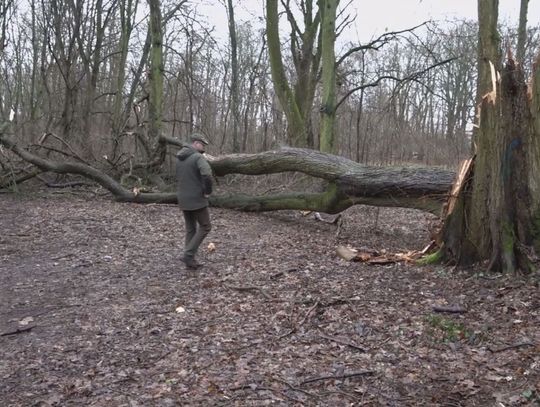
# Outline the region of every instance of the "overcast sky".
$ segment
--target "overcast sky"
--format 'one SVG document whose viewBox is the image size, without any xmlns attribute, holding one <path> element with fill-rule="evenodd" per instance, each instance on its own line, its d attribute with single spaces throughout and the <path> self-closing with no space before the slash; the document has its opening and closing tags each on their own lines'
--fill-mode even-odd
<svg viewBox="0 0 540 407">
<path fill-rule="evenodd" d="M 477 0 L 352 0 L 351 4 L 348 9 L 350 14 L 356 14 L 356 21 L 355 28 L 361 41 L 366 41 L 381 34 L 386 30 L 393 31 L 412 27 L 430 19 L 437 20 L 443 20 L 460 18 L 477 19 Z M 207 15 L 209 23 L 216 27 L 216 34 L 226 36 L 227 31 L 226 13 L 221 0 L 202 0 L 199 10 L 203 14 Z M 236 7 L 236 18 L 238 22 L 250 20 L 256 23 L 263 14 L 264 0 L 234 0 Z M 517 24 L 519 17 L 519 8 L 520 0 L 499 0 L 500 13 L 499 20 Z M 540 24 L 540 0 L 529 0 L 529 6 L 528 21 L 530 26 Z M 347 0 L 342 0 L 341 4 L 347 4 Z"/>
</svg>

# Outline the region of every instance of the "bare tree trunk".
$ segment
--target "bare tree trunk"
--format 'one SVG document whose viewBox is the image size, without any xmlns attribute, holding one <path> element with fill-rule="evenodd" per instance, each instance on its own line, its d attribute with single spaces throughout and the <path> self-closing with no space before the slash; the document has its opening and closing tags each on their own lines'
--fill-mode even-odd
<svg viewBox="0 0 540 407">
<path fill-rule="evenodd" d="M 238 67 L 237 44 L 236 28 L 234 14 L 234 8 L 231 0 L 227 0 L 228 21 L 229 35 L 231 51 L 231 85 L 230 92 L 231 96 L 232 130 L 232 149 L 234 153 L 238 153 L 240 149 L 239 136 L 239 121 L 240 117 L 239 108 L 239 94 Z"/>
<path fill-rule="evenodd" d="M 287 134 L 289 143 L 296 146 L 310 146 L 314 145 L 311 117 L 311 111 L 313 107 L 316 83 L 318 79 L 321 51 L 317 43 L 317 37 L 320 25 L 320 8 L 315 13 L 313 9 L 314 0 L 307 0 L 302 2 L 302 24 L 298 24 L 291 9 L 290 0 L 282 1 L 288 19 L 291 26 L 291 39 L 290 43 L 292 58 L 294 65 L 296 77 L 291 86 L 287 77 L 281 51 L 279 32 L 278 0 L 267 0 L 266 5 L 266 31 L 272 79 L 275 91 L 288 122 Z M 299 30 L 303 24 L 304 31 Z"/>
<path fill-rule="evenodd" d="M 336 108 L 335 92 L 336 80 L 336 67 L 335 52 L 334 48 L 336 35 L 335 30 L 335 24 L 338 0 L 322 0 L 322 17 L 321 21 L 322 27 L 322 102 L 321 110 L 320 151 L 332 153 L 336 149 L 334 132 Z"/>
<path fill-rule="evenodd" d="M 165 159 L 166 151 L 166 147 L 161 141 L 163 105 L 163 78 L 164 74 L 163 57 L 163 36 L 161 8 L 160 0 L 148 0 L 150 7 L 150 25 L 151 43 L 149 75 L 148 121 L 148 134 L 152 143 L 156 143 L 156 150 L 152 162 L 148 164 L 153 167 L 160 165 Z"/>
<path fill-rule="evenodd" d="M 521 0 L 518 30 L 518 34 L 517 51 L 516 56 L 518 63 L 523 64 L 524 62 L 526 48 L 527 30 L 527 22 L 528 6 L 529 0 Z"/>
<path fill-rule="evenodd" d="M 529 146 L 530 150 L 528 157 L 529 170 L 531 175 L 529 184 L 531 189 L 530 194 L 532 199 L 531 204 L 531 210 L 533 214 L 533 225 L 540 234 L 540 176 L 537 175 L 540 174 L 540 54 L 535 64 L 536 68 L 533 72 L 532 83 L 530 89 L 531 98 L 530 99 L 530 107 L 532 124 L 531 127 L 531 137 Z M 536 247 L 537 252 L 540 252 L 540 247 Z"/>
<path fill-rule="evenodd" d="M 40 91 L 41 85 L 38 85 L 39 57 L 40 50 L 39 45 L 37 29 L 37 22 L 38 18 L 35 4 L 31 1 L 31 17 L 32 39 L 32 67 L 30 91 L 30 119 L 33 124 L 37 121 L 39 114 L 42 110 L 40 106 L 42 92 Z"/>
<path fill-rule="evenodd" d="M 114 86 L 115 95 L 113 99 L 112 114 L 112 131 L 114 140 L 118 138 L 124 127 L 127 115 L 130 111 L 133 103 L 133 97 L 131 97 L 123 112 L 122 110 L 124 97 L 123 91 L 125 84 L 127 58 L 129 47 L 129 42 L 133 28 L 133 16 L 136 12 L 137 6 L 137 2 L 133 0 L 121 0 L 119 8 L 120 16 L 120 37 L 118 43 L 118 54 L 116 68 L 116 76 Z M 150 49 L 150 28 L 146 40 L 149 46 L 144 45 L 144 50 Z M 141 74 L 140 73 L 133 79 L 134 85 L 138 84 Z M 146 62 L 148 51 L 143 52 L 142 61 Z"/>
<path fill-rule="evenodd" d="M 361 128 L 363 116 L 364 106 L 364 102 L 365 88 L 361 88 L 358 103 L 356 107 L 356 141 L 355 156 L 357 162 L 363 162 L 363 153 L 365 141 L 365 137 L 367 136 L 367 132 L 364 132 L 363 137 L 361 136 Z M 361 85 L 365 85 L 365 53 L 362 53 L 361 60 L 361 69 L 360 73 L 361 77 Z M 362 145 L 362 154 L 361 151 L 361 143 Z M 364 142 L 361 142 L 362 137 Z"/>
<path fill-rule="evenodd" d="M 489 204 L 488 198 L 490 189 L 492 170 L 489 163 L 499 162 L 500 158 L 495 157 L 490 147 L 495 137 L 495 123 L 489 120 L 491 110 L 486 109 L 490 103 L 486 101 L 486 108 L 482 108 L 484 101 L 484 95 L 496 90 L 497 83 L 493 76 L 500 71 L 501 64 L 500 39 L 497 29 L 498 13 L 498 0 L 478 0 L 479 32 L 477 100 L 478 106 L 477 118 L 483 115 L 483 119 L 478 118 L 478 123 L 482 127 L 476 127 L 473 136 L 474 140 L 473 144 L 477 146 L 475 168 L 471 195 L 469 236 L 465 240 L 468 244 L 463 245 L 461 259 L 469 259 L 473 262 L 480 259 L 488 258 L 490 253 L 489 224 L 488 220 Z"/>
<path fill-rule="evenodd" d="M 255 89 L 255 85 L 257 78 L 262 76 L 260 72 L 261 66 L 261 61 L 265 52 L 266 48 L 266 43 L 264 39 L 258 56 L 256 64 L 252 68 L 252 70 L 249 79 L 249 87 L 247 92 L 245 105 L 243 119 L 242 149 L 243 153 L 247 151 L 247 146 L 250 115 L 253 110 L 254 103 L 253 100 L 253 94 Z"/>
<path fill-rule="evenodd" d="M 306 135 L 302 116 L 291 89 L 283 66 L 281 50 L 281 44 L 279 36 L 279 27 L 278 0 L 267 0 L 266 5 L 266 10 L 267 14 L 266 21 L 266 28 L 268 47 L 272 78 L 274 84 L 274 88 L 288 121 L 288 131 L 290 142 L 294 145 L 305 145 Z"/>
<path fill-rule="evenodd" d="M 538 166 L 540 155 L 531 147 L 537 143 L 531 130 L 533 122 L 522 71 L 515 64 L 513 60 L 509 60 L 499 78 L 499 42 L 496 30 L 498 1 L 494 0 L 479 0 L 480 31 L 479 36 L 480 46 L 478 94 L 483 96 L 479 114 L 479 126 L 475 136 L 477 153 L 471 173 L 464 178 L 459 197 L 451 207 L 443 231 L 443 258 L 462 264 L 469 264 L 478 261 L 489 260 L 489 270 L 509 272 L 530 271 L 530 263 L 524 249 L 536 243 L 538 231 L 534 231 L 533 219 L 538 219 L 540 214 L 534 207 L 530 189 L 539 175 L 530 171 L 531 164 Z"/>
<path fill-rule="evenodd" d="M 14 0 L 0 0 L 0 57 L 3 57 L 4 51 L 6 44 L 7 33 L 8 23 L 10 19 L 10 13 L 11 13 Z"/>
<path fill-rule="evenodd" d="M 148 0 L 150 7 L 150 20 L 151 46 L 149 66 L 149 117 L 148 132 L 151 140 L 157 140 L 161 131 L 161 126 L 163 102 L 163 51 L 162 47 L 163 43 L 163 38 L 160 0 Z"/>
</svg>

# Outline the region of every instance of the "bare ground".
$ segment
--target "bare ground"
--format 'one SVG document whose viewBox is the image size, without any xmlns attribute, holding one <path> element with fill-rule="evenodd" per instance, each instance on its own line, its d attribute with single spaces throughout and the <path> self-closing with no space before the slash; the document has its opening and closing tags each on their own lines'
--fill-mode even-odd
<svg viewBox="0 0 540 407">
<path fill-rule="evenodd" d="M 417 211 L 356 206 L 346 211 L 341 232 L 336 238 L 336 227 L 296 213 L 252 214 L 212 209 L 214 227 L 201 252 L 204 269 L 188 273 L 180 263 L 183 220 L 176 206 L 122 204 L 88 194 L 46 193 L 0 196 L 0 406 L 265 406 L 515 406 L 538 405 L 540 396 L 540 300 L 537 275 L 525 278 L 483 274 L 482 267 L 463 271 L 441 266 L 419 267 L 408 263 L 377 266 L 341 261 L 334 252 L 339 243 L 394 252 L 422 248 L 428 241 L 429 216 Z M 460 314 L 435 313 L 432 307 L 440 305 L 459 305 L 468 311 Z M 206 244 L 213 242 L 216 250 L 208 251 Z"/>
</svg>

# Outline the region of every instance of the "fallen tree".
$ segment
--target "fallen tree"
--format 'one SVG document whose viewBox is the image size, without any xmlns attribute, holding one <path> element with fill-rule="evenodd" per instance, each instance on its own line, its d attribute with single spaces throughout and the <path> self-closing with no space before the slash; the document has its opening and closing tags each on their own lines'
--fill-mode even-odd
<svg viewBox="0 0 540 407">
<path fill-rule="evenodd" d="M 299 172 L 329 181 L 325 192 L 311 194 L 301 193 L 259 197 L 237 196 L 231 197 L 216 197 L 213 203 L 219 206 L 254 211 L 267 211 L 285 209 L 293 209 L 310 210 L 329 213 L 337 213 L 355 204 L 363 204 L 377 206 L 414 208 L 440 214 L 441 207 L 447 200 L 456 173 L 447 169 L 428 167 L 379 167 L 362 165 L 346 158 L 309 149 L 291 148 L 282 148 L 278 150 L 264 152 L 257 154 L 245 154 L 229 155 L 211 160 L 212 167 L 218 176 L 235 173 L 250 175 L 259 175 L 292 171 Z"/>
<path fill-rule="evenodd" d="M 251 211 L 266 211 L 290 209 L 307 210 L 330 213 L 338 213 L 353 205 L 360 204 L 379 206 L 415 208 L 439 214 L 442 206 L 447 200 L 455 175 L 453 171 L 440 168 L 418 167 L 385 167 L 365 166 L 342 157 L 313 150 L 296 148 L 280 148 L 282 149 L 254 154 L 238 154 L 208 158 L 217 177 L 232 174 L 258 175 L 288 172 L 299 172 L 328 181 L 325 190 L 319 193 L 293 193 L 268 196 L 225 195 L 211 197 L 211 206 Z M 42 171 L 63 174 L 77 174 L 97 183 L 109 191 L 117 201 L 141 203 L 176 203 L 176 193 L 164 192 L 142 192 L 136 188 L 132 189 L 127 188 L 108 174 L 84 163 L 76 162 L 59 162 L 44 158 L 16 144 L 2 131 L 0 135 L 0 144 Z M 178 140 L 163 138 L 169 144 L 179 145 Z"/>
</svg>

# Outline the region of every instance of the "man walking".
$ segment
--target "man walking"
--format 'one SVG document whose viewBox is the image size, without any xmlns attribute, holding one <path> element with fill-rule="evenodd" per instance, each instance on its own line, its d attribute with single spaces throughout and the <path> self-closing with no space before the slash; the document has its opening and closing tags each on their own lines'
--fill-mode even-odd
<svg viewBox="0 0 540 407">
<path fill-rule="evenodd" d="M 208 198 L 212 192 L 212 173 L 210 165 L 204 157 L 205 148 L 209 143 L 203 135 L 195 133 L 190 136 L 191 144 L 182 148 L 177 154 L 176 169 L 178 204 L 183 212 L 186 231 L 183 261 L 188 269 L 199 269 L 202 265 L 195 260 L 199 246 L 210 231 L 211 227 Z"/>
</svg>

